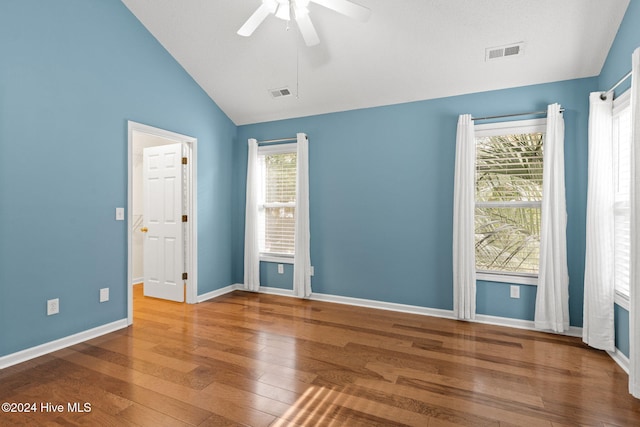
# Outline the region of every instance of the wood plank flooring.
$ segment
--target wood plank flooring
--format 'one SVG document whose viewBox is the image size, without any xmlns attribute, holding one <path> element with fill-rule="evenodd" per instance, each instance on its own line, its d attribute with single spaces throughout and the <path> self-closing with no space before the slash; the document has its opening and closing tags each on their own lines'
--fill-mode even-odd
<svg viewBox="0 0 640 427">
<path fill-rule="evenodd" d="M 198 305 L 180 304 L 146 298 L 136 288 L 134 326 L 0 371 L 0 402 L 37 403 L 37 413 L 0 413 L 0 425 L 179 426 L 460 426 L 640 426 L 640 403 L 627 393 L 627 375 L 603 352 L 589 349 L 576 338 L 357 307 L 238 291 Z M 86 403 L 90 404 L 90 412 L 72 412 L 67 405 Z M 46 411 L 46 403 L 64 405 L 61 412 Z"/>
</svg>

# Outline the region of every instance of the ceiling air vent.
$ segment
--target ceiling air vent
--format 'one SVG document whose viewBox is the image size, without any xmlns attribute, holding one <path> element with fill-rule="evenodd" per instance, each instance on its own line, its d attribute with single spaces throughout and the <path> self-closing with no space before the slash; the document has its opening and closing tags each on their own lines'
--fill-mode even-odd
<svg viewBox="0 0 640 427">
<path fill-rule="evenodd" d="M 286 97 L 291 96 L 292 93 L 291 93 L 290 89 L 286 88 L 274 89 L 269 90 L 269 91 L 271 95 L 275 100 L 275 98 Z"/>
<path fill-rule="evenodd" d="M 517 56 L 519 56 L 523 54 L 524 43 L 522 42 L 496 47 L 489 48 L 485 49 L 485 61 Z"/>
</svg>

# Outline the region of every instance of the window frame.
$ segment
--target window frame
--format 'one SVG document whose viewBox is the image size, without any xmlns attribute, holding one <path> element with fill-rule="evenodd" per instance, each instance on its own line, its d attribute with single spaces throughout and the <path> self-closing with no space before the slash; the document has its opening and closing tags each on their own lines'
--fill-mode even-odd
<svg viewBox="0 0 640 427">
<path fill-rule="evenodd" d="M 261 215 L 265 207 L 263 191 L 264 186 L 265 174 L 261 158 L 267 155 L 282 154 L 288 154 L 292 153 L 296 154 L 296 171 L 297 169 L 297 142 L 285 143 L 258 146 L 258 151 L 257 153 L 259 168 L 258 167 L 260 183 L 258 190 L 258 222 L 259 238 L 263 240 L 265 231 L 264 226 L 264 217 Z M 285 264 L 293 264 L 295 254 L 288 254 L 272 252 L 267 252 L 259 250 L 259 260 L 262 262 L 269 262 Z M 293 208 L 297 209 L 297 199 Z"/>
<path fill-rule="evenodd" d="M 545 137 L 547 118 L 540 118 L 536 119 L 520 120 L 495 122 L 480 124 L 474 126 L 474 140 L 479 137 L 489 137 L 509 134 L 542 133 Z M 538 274 L 514 272 L 505 272 L 481 270 L 476 269 L 476 280 L 515 284 L 532 285 L 537 286 L 538 282 Z M 541 206 L 542 202 L 530 202 L 525 201 L 515 202 L 494 203 L 488 202 L 475 202 L 475 191 L 474 194 L 474 207 L 490 204 L 495 207 L 499 207 L 500 203 L 512 207 L 534 207 Z"/>
<path fill-rule="evenodd" d="M 613 100 L 612 111 L 612 138 L 614 163 L 612 167 L 614 171 L 614 176 L 617 181 L 618 177 L 618 172 L 617 163 L 615 159 L 618 149 L 617 142 L 617 130 L 614 125 L 617 117 L 627 110 L 631 108 L 630 102 L 631 96 L 630 90 L 627 90 Z M 630 297 L 628 292 L 626 293 L 616 286 L 614 289 L 614 302 L 625 309 L 629 310 L 630 304 Z M 614 200 L 614 216 L 619 214 L 620 208 L 618 200 Z M 617 190 L 614 190 L 614 199 L 618 195 Z M 631 210 L 627 200 L 627 206 L 625 209 Z M 615 253 L 614 255 L 614 264 L 615 262 Z"/>
</svg>

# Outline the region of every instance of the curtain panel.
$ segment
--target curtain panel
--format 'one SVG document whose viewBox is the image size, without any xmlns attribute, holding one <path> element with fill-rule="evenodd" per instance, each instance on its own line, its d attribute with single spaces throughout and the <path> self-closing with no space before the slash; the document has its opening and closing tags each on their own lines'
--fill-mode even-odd
<svg viewBox="0 0 640 427">
<path fill-rule="evenodd" d="M 245 229 L 244 264 L 244 285 L 245 289 L 256 292 L 260 289 L 260 270 L 259 251 L 258 228 L 258 188 L 259 184 L 258 157 L 258 144 L 256 139 L 248 139 L 248 152 L 246 194 Z"/>
<path fill-rule="evenodd" d="M 629 327 L 630 331 L 629 384 L 629 391 L 635 398 L 640 398 L 640 272 L 640 48 L 636 48 L 632 56 L 631 98 L 632 132 L 631 157 L 631 189 L 630 196 L 631 218 L 630 280 L 630 314 Z"/>
<path fill-rule="evenodd" d="M 601 92 L 590 93 L 590 105 L 588 139 L 588 180 L 584 296 L 583 341 L 592 347 L 603 350 L 615 351 L 614 310 L 615 283 L 614 278 L 614 194 L 613 165 L 612 116 L 613 101 L 611 96 L 601 100 Z"/>
<path fill-rule="evenodd" d="M 476 309 L 475 224 L 474 220 L 475 208 L 475 148 L 474 123 L 470 114 L 459 115 L 457 128 L 454 190 L 453 237 L 453 278 L 454 314 L 458 319 L 469 320 L 475 319 Z"/>
<path fill-rule="evenodd" d="M 297 133 L 297 164 L 296 187 L 295 236 L 294 246 L 293 289 L 296 296 L 303 298 L 307 298 L 311 296 L 311 274 L 310 241 L 309 198 L 309 170 L 308 137 L 303 133 Z"/>
<path fill-rule="evenodd" d="M 548 106 L 543 158 L 544 165 L 543 174 L 543 192 L 540 245 L 540 261 L 534 321 L 536 328 L 551 330 L 555 332 L 563 332 L 569 329 L 568 284 L 569 283 L 566 247 L 566 223 L 567 219 L 566 208 L 564 168 L 564 122 L 559 104 L 552 104 Z"/>
</svg>

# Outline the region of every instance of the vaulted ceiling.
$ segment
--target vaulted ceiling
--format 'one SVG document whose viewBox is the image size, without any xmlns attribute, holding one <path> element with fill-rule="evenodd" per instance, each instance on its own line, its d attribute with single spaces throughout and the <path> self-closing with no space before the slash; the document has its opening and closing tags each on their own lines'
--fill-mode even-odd
<svg viewBox="0 0 640 427">
<path fill-rule="evenodd" d="M 260 4 L 262 0 L 121 0 L 231 119 L 238 125 L 421 100 L 556 81 L 595 76 L 599 74 L 630 0 L 352 0 L 371 10 L 371 18 L 363 24 L 314 3 L 309 6 L 310 16 L 320 38 L 320 44 L 311 48 L 305 45 L 293 21 L 288 28 L 285 21 L 270 15 L 250 37 L 241 37 L 235 33 Z M 485 61 L 485 49 L 523 42 L 521 55 Z M 287 87 L 293 96 L 272 98 L 270 90 Z"/>
</svg>

